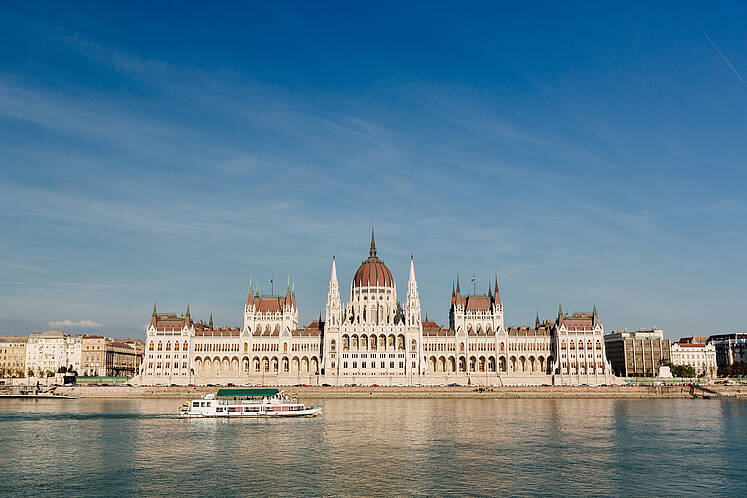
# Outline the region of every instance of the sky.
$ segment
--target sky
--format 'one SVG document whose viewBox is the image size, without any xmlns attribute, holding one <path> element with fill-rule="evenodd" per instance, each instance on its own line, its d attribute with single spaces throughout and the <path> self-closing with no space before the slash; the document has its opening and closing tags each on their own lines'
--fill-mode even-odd
<svg viewBox="0 0 747 498">
<path fill-rule="evenodd" d="M 497 275 L 507 326 L 533 325 L 535 317 L 554 319 L 560 303 L 567 312 L 590 312 L 595 303 L 606 331 L 658 327 L 670 338 L 745 330 L 742 312 L 747 298 L 747 2 L 509 2 L 340 2 L 174 3 L 44 2 L 7 1 L 0 10 L 0 335 L 25 334 L 50 328 L 120 337 L 142 337 L 155 300 L 160 311 L 182 313 L 189 302 L 193 321 L 213 315 L 217 325 L 240 326 L 250 277 L 265 295 L 294 283 L 301 325 L 311 322 L 324 309 L 333 254 L 344 299 L 357 266 L 367 257 L 373 221 L 378 253 L 393 273 L 401 301 L 405 297 L 410 255 L 414 258 L 423 315 L 447 325 L 452 281 L 458 276 L 463 292 L 483 293 Z"/>
</svg>

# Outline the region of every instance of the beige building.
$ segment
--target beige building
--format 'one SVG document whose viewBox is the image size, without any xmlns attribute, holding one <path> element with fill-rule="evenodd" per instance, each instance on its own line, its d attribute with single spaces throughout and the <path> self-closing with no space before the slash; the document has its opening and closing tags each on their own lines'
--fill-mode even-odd
<svg viewBox="0 0 747 498">
<path fill-rule="evenodd" d="M 626 377 L 637 376 L 654 377 L 658 375 L 659 367 L 670 363 L 670 340 L 663 338 L 663 330 L 655 329 L 641 330 L 633 332 L 623 331 L 614 332 L 604 336 L 607 357 L 615 375 Z"/>
<path fill-rule="evenodd" d="M 28 338 L 27 336 L 2 336 L 0 339 L 0 377 L 21 377 L 26 376 L 26 349 Z"/>
<path fill-rule="evenodd" d="M 106 354 L 105 349 L 107 340 L 103 336 L 97 335 L 83 335 L 81 342 L 81 370 L 77 373 L 82 376 L 102 376 L 106 375 Z"/>
</svg>

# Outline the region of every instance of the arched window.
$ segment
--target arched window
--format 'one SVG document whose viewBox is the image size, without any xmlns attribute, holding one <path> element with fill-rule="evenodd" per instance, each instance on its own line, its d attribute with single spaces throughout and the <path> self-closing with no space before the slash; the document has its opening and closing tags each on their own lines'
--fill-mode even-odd
<svg viewBox="0 0 747 498">
<path fill-rule="evenodd" d="M 414 338 L 411 342 L 411 351 L 415 352 L 417 348 L 417 343 L 415 339 Z"/>
<path fill-rule="evenodd" d="M 149 343 L 149 351 L 153 351 L 154 349 L 154 345 L 151 341 L 151 343 Z"/>
<path fill-rule="evenodd" d="M 330 344 L 330 350 L 334 352 L 336 349 L 336 341 L 334 340 L 332 340 Z"/>
<path fill-rule="evenodd" d="M 171 350 L 171 346 L 170 342 L 168 342 L 167 341 L 166 346 L 165 350 L 167 351 L 170 351 Z"/>
<path fill-rule="evenodd" d="M 188 344 L 186 341 L 183 343 L 183 347 L 182 350 L 184 351 L 188 351 Z"/>
<path fill-rule="evenodd" d="M 158 342 L 157 351 L 162 351 L 162 343 L 160 342 Z"/>
<path fill-rule="evenodd" d="M 174 350 L 177 351 L 179 351 L 179 343 L 177 342 L 175 342 L 174 346 Z"/>
</svg>

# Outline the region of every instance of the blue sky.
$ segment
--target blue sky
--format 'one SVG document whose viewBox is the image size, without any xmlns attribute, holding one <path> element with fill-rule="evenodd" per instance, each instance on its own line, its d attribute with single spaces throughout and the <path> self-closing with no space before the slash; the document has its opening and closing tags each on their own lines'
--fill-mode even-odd
<svg viewBox="0 0 747 498">
<path fill-rule="evenodd" d="M 595 301 L 607 330 L 658 326 L 670 337 L 742 330 L 747 277 L 747 170 L 747 6 L 744 2 L 698 3 L 474 3 L 308 3 L 229 5 L 82 2 L 60 8 L 56 3 L 3 2 L 0 11 L 0 334 L 25 334 L 52 326 L 117 336 L 142 336 L 155 298 L 163 311 L 183 311 L 189 300 L 193 317 L 238 326 L 251 274 L 268 294 L 272 275 L 284 290 L 289 274 L 295 283 L 302 324 L 313 320 L 325 304 L 331 256 L 336 253 L 343 295 L 358 264 L 367 256 L 371 219 L 375 222 L 379 254 L 393 272 L 403 299 L 410 253 L 414 255 L 423 311 L 442 324 L 447 320 L 452 279 L 459 273 L 464 290 L 474 273 L 480 293 L 497 272 L 508 325 L 533 324 L 535 314 L 552 319 L 561 300 L 565 311 L 589 311 Z"/>
</svg>

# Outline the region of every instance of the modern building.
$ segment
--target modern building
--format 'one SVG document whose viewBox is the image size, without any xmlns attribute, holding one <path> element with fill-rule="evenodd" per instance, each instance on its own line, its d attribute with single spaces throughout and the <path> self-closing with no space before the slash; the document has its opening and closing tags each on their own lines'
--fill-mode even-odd
<svg viewBox="0 0 747 498">
<path fill-rule="evenodd" d="M 711 335 L 706 342 L 709 344 L 713 344 L 716 350 L 717 367 L 732 365 L 739 362 L 743 363 L 747 362 L 747 333 L 732 333 L 728 334 Z"/>
<path fill-rule="evenodd" d="M 659 367 L 670 363 L 670 340 L 664 338 L 662 330 L 654 328 L 635 332 L 621 331 L 613 332 L 604 336 L 607 357 L 615 375 L 625 377 L 641 376 L 646 377 L 653 377 L 658 375 Z"/>
<path fill-rule="evenodd" d="M 33 371 L 34 375 L 42 376 L 49 372 L 57 372 L 60 367 L 70 368 L 79 372 L 81 368 L 81 351 L 82 336 L 70 336 L 57 329 L 38 333 L 30 333 L 26 349 L 26 369 Z"/>
<path fill-rule="evenodd" d="M 716 349 L 713 344 L 706 344 L 706 338 L 692 337 L 687 338 L 683 338 L 677 343 L 671 345 L 671 363 L 675 365 L 688 365 L 693 366 L 697 376 L 704 375 L 708 377 L 714 377 L 717 373 L 717 366 Z"/>
<path fill-rule="evenodd" d="M 0 376 L 11 377 L 21 377 L 26 376 L 26 351 L 28 336 L 0 336 Z"/>
<path fill-rule="evenodd" d="M 422 318 L 413 257 L 409 262 L 409 277 L 404 302 L 398 302 L 396 284 L 390 271 L 378 255 L 372 230 L 368 257 L 360 265 L 352 278 L 347 302 L 342 302 L 335 261 L 333 257 L 326 307 L 326 316 L 304 328 L 299 327 L 295 293 L 289 281 L 285 296 L 260 296 L 250 285 L 241 328 L 215 327 L 211 316 L 208 323 L 192 321 L 188 305 L 186 314 L 158 313 L 155 306 L 146 331 L 145 357 L 138 378 L 132 380 L 143 384 L 241 383 L 278 385 L 299 383 L 360 384 L 366 385 L 463 383 L 468 384 L 608 384 L 617 382 L 605 354 L 604 330 L 595 307 L 592 313 L 566 315 L 561 308 L 555 321 L 540 323 L 538 316 L 534 327 L 504 328 L 504 314 L 497 279 L 485 295 L 462 295 L 459 280 L 453 285 L 448 328 Z"/>
</svg>

